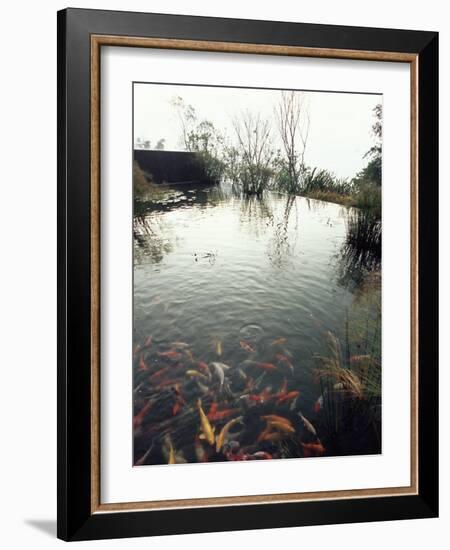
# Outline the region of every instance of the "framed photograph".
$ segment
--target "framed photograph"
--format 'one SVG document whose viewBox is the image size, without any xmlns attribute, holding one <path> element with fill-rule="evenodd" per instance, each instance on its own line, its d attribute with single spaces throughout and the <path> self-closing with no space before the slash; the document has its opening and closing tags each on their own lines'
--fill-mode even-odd
<svg viewBox="0 0 450 550">
<path fill-rule="evenodd" d="M 77 540 L 433 517 L 438 515 L 438 300 L 437 279 L 438 243 L 438 34 L 431 32 L 74 9 L 58 12 L 58 315 L 58 537 Z"/>
</svg>

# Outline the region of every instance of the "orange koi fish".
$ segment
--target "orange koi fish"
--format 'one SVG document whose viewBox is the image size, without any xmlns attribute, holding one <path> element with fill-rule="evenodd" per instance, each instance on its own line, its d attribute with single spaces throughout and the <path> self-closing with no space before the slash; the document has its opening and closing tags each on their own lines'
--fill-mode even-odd
<svg viewBox="0 0 450 550">
<path fill-rule="evenodd" d="M 283 434 L 279 432 L 274 432 L 268 427 L 261 432 L 257 439 L 257 442 L 270 441 L 278 441 L 284 438 Z"/>
<path fill-rule="evenodd" d="M 138 368 L 139 371 L 147 371 L 149 368 L 145 362 L 143 353 L 140 358 L 140 360 Z"/>
<path fill-rule="evenodd" d="M 277 370 L 277 368 L 274 364 L 270 363 L 255 363 L 255 366 L 261 369 L 268 371 Z"/>
<path fill-rule="evenodd" d="M 151 347 L 152 343 L 152 335 L 149 335 L 146 339 L 144 343 L 144 348 L 147 349 Z"/>
<path fill-rule="evenodd" d="M 292 392 L 288 392 L 283 395 L 280 396 L 277 401 L 277 404 L 280 404 L 286 401 L 289 401 L 293 399 L 298 396 L 300 392 L 298 391 L 290 391 Z"/>
<path fill-rule="evenodd" d="M 249 353 L 253 353 L 256 351 L 254 347 L 249 343 L 245 341 L 241 340 L 240 343 L 240 347 L 244 350 Z"/>
<path fill-rule="evenodd" d="M 301 443 L 301 447 L 302 445 L 304 457 L 314 457 L 321 456 L 325 453 L 325 449 L 321 443 L 320 442 L 316 443 L 310 443 L 306 444 L 302 442 Z"/>
<path fill-rule="evenodd" d="M 221 420 L 230 416 L 240 411 L 238 410 L 240 409 L 233 408 L 235 409 L 225 409 L 221 411 L 214 411 L 212 414 L 211 411 L 207 415 L 209 420 L 213 421 Z"/>
<path fill-rule="evenodd" d="M 285 424 L 289 426 L 292 426 L 291 421 L 286 418 L 278 415 L 272 414 L 268 415 L 265 415 L 261 417 L 268 422 L 276 422 L 280 424 Z"/>
<path fill-rule="evenodd" d="M 160 369 L 154 373 L 149 377 L 149 381 L 152 381 L 160 377 L 169 370 L 169 367 L 167 366 Z"/>
<path fill-rule="evenodd" d="M 145 417 L 149 411 L 153 404 L 154 403 L 150 401 L 149 400 L 140 411 L 134 416 L 133 421 L 133 428 L 135 429 L 139 427 L 142 423 Z"/>
<path fill-rule="evenodd" d="M 271 342 L 271 346 L 275 346 L 284 344 L 285 342 L 286 344 L 287 339 L 283 337 L 281 337 L 276 339 Z"/>
</svg>

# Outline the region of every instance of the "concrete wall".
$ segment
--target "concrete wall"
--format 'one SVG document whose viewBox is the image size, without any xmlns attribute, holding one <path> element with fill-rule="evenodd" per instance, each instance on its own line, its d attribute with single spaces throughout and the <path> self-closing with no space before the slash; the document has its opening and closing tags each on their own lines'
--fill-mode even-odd
<svg viewBox="0 0 450 550">
<path fill-rule="evenodd" d="M 159 184 L 163 183 L 180 184 L 185 183 L 208 184 L 212 183 L 206 173 L 203 161 L 200 155 L 196 153 L 180 151 L 148 150 L 134 149 L 134 159 L 139 165 L 145 175 L 155 183 Z"/>
</svg>

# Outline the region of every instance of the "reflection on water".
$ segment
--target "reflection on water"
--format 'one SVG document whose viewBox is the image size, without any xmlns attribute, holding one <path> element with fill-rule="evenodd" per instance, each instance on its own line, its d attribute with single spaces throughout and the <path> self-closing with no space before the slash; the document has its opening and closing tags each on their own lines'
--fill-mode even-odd
<svg viewBox="0 0 450 550">
<path fill-rule="evenodd" d="M 373 404 L 379 408 L 382 397 L 374 392 L 368 397 L 367 369 L 360 366 L 358 357 L 370 355 L 380 374 L 380 293 L 374 293 L 369 279 L 380 271 L 381 226 L 355 210 L 328 203 L 269 192 L 261 198 L 243 198 L 229 185 L 209 188 L 168 190 L 154 201 L 136 201 L 134 223 L 134 464 L 146 464 L 299 457 L 380 452 L 379 424 L 382 418 L 372 416 Z M 342 381 L 342 369 L 359 368 L 357 375 L 365 399 L 358 398 L 358 420 L 341 422 L 338 431 L 327 427 L 330 407 L 337 411 L 336 398 L 345 403 L 341 418 L 354 414 L 354 394 L 349 401 L 350 380 Z M 318 370 L 318 356 L 327 359 L 334 356 L 335 371 Z M 330 344 L 330 336 L 344 348 L 338 360 Z"/>
</svg>

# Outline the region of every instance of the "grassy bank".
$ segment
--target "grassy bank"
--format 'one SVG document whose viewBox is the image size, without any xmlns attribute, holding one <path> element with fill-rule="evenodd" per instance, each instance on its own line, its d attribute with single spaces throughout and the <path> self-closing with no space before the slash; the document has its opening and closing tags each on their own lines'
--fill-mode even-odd
<svg viewBox="0 0 450 550">
<path fill-rule="evenodd" d="M 368 185 L 349 193 L 338 192 L 331 189 L 325 190 L 316 189 L 300 193 L 300 195 L 309 198 L 343 205 L 349 207 L 356 207 L 361 209 L 370 211 L 374 217 L 381 218 L 381 187 L 373 185 Z"/>
</svg>

